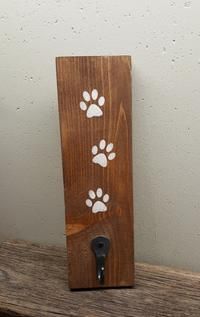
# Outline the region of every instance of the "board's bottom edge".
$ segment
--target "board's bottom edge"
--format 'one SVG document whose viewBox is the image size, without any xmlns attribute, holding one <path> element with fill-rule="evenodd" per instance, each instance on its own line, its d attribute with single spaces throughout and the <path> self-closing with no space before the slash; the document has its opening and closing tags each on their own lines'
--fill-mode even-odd
<svg viewBox="0 0 200 317">
<path fill-rule="evenodd" d="M 135 287 L 135 283 L 128 285 L 122 285 L 116 286 L 118 285 L 110 286 L 106 286 L 90 287 L 69 287 L 69 290 L 73 292 L 76 291 L 89 291 L 104 290 L 117 289 L 115 290 L 120 289 L 134 289 Z"/>
</svg>

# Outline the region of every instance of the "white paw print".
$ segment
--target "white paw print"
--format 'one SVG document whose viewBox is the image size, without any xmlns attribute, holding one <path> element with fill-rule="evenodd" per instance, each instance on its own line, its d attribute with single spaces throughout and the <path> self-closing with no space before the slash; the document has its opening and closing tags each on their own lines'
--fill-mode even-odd
<svg viewBox="0 0 200 317">
<path fill-rule="evenodd" d="M 95 89 L 93 89 L 91 95 L 86 91 L 83 92 L 83 99 L 85 100 L 80 102 L 80 106 L 81 110 L 86 111 L 86 114 L 87 118 L 98 117 L 102 116 L 103 114 L 103 113 L 100 107 L 102 107 L 103 106 L 105 102 L 105 98 L 102 96 L 101 95 L 98 99 L 98 91 Z"/>
<path fill-rule="evenodd" d="M 106 142 L 103 138 L 99 143 L 99 146 L 95 145 L 92 148 L 92 153 L 94 156 L 92 160 L 92 162 L 100 165 L 103 167 L 106 167 L 108 164 L 108 160 L 112 160 L 116 157 L 116 153 L 110 151 L 114 150 L 113 149 L 113 143 L 109 143 L 106 147 Z M 102 153 L 103 150 L 106 153 Z"/>
<path fill-rule="evenodd" d="M 93 190 L 89 190 L 88 195 L 89 195 L 89 199 L 86 200 L 86 205 L 90 208 L 92 208 L 92 212 L 95 213 L 108 211 L 107 210 L 106 202 L 107 204 L 109 200 L 109 196 L 108 194 L 104 194 L 103 196 L 103 192 L 101 188 L 99 188 L 96 190 L 96 194 Z M 94 201 L 95 199 L 95 203 Z"/>
</svg>

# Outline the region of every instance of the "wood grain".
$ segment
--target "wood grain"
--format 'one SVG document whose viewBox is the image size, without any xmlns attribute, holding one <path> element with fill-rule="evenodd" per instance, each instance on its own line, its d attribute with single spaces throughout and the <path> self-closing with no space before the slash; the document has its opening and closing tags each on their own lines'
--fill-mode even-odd
<svg viewBox="0 0 200 317">
<path fill-rule="evenodd" d="M 64 186 L 65 197 L 67 246 L 69 262 L 69 282 L 70 288 L 92 288 L 101 287 L 96 277 L 96 267 L 94 254 L 91 250 L 91 240 L 100 234 L 109 238 L 111 243 L 110 250 L 106 262 L 104 287 L 132 286 L 134 282 L 133 261 L 133 200 L 132 177 L 132 163 L 131 104 L 131 58 L 127 56 L 116 56 L 114 57 L 60 57 L 56 58 L 59 109 L 62 147 Z M 90 118 L 86 118 L 86 112 L 81 110 L 79 106 L 84 89 L 91 93 L 95 87 L 98 91 L 100 96 L 105 96 L 105 103 L 102 108 L 103 116 Z M 116 154 L 116 158 L 110 162 L 106 168 L 92 162 L 92 155 L 91 150 L 93 145 L 98 145 L 101 139 L 105 139 L 109 143 L 113 143 Z M 104 193 L 108 193 L 110 197 L 109 203 L 107 205 L 108 211 L 104 213 L 92 213 L 85 203 L 90 189 L 96 191 L 99 187 L 103 189 Z"/>
<path fill-rule="evenodd" d="M 180 271 L 169 268 L 136 263 L 136 283 L 135 288 L 117 289 L 110 289 L 87 291 L 69 291 L 66 273 L 66 253 L 64 248 L 59 248 L 34 244 L 23 241 L 9 241 L 3 243 L 0 248 L 0 316 L 5 317 L 13 316 L 28 317 L 53 317 L 57 316 L 80 317 L 133 317 L 200 317 L 200 274 L 189 272 Z"/>
</svg>

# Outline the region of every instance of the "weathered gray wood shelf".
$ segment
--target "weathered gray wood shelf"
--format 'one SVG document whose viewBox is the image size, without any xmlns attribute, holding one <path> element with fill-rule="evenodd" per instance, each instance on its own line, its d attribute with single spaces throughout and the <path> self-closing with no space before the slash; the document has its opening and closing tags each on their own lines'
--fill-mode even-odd
<svg viewBox="0 0 200 317">
<path fill-rule="evenodd" d="M 69 291 L 68 287 L 66 269 L 66 252 L 64 248 L 49 247 L 21 241 L 9 241 L 1 244 L 0 251 L 0 316 L 49 316 L 106 317 L 114 316 L 117 317 L 143 317 L 174 316 L 174 317 L 193 316 L 200 317 L 200 274 L 181 271 L 145 264 L 136 264 L 136 285 L 135 289 L 113 289 L 90 291 Z"/>
</svg>

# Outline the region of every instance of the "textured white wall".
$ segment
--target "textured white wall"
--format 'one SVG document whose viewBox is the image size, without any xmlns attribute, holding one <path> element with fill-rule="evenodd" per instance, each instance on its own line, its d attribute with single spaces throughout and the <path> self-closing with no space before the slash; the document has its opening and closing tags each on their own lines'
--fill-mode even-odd
<svg viewBox="0 0 200 317">
<path fill-rule="evenodd" d="M 199 0 L 194 1 L 142 0 L 111 0 L 107 1 L 81 0 L 43 0 L 1 0 L 0 5 L 0 239 L 19 238 L 47 243 L 64 244 L 64 211 L 62 177 L 55 69 L 55 56 L 66 55 L 104 55 L 131 54 L 134 59 L 134 111 L 133 115 L 134 133 L 134 159 L 136 255 L 137 260 L 200 270 L 200 196 L 199 191 L 200 183 L 200 37 Z"/>
</svg>

